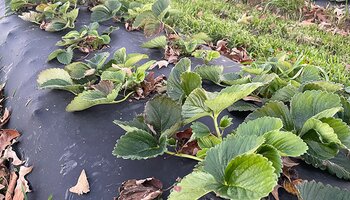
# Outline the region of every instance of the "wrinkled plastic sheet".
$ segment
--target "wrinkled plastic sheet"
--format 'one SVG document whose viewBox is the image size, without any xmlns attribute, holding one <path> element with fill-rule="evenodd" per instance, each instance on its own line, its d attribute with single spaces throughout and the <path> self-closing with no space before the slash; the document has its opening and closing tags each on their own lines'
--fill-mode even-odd
<svg viewBox="0 0 350 200">
<path fill-rule="evenodd" d="M 16 148 L 22 158 L 27 160 L 28 165 L 34 165 L 34 171 L 27 176 L 33 192 L 28 195 L 29 200 L 45 200 L 52 194 L 54 199 L 67 200 L 85 199 L 90 200 L 109 200 L 118 195 L 117 189 L 124 180 L 131 179 L 142 179 L 148 177 L 155 177 L 161 180 L 166 188 L 170 187 L 178 177 L 182 177 L 191 172 L 196 161 L 163 155 L 153 159 L 137 161 L 118 159 L 111 154 L 117 139 L 125 132 L 111 122 L 115 120 L 130 120 L 137 114 L 142 112 L 147 99 L 127 101 L 116 105 L 99 105 L 81 112 L 69 113 L 65 111 L 66 105 L 73 99 L 73 95 L 65 91 L 49 90 L 39 90 L 36 81 L 38 73 L 45 69 L 63 66 L 56 62 L 46 63 L 48 54 L 57 48 L 55 44 L 65 32 L 55 33 L 49 33 L 41 30 L 35 25 L 24 21 L 13 15 L 0 20 L 0 64 L 1 68 L 0 79 L 6 83 L 7 106 L 12 110 L 12 115 L 8 124 L 8 128 L 15 128 L 20 131 L 22 135 Z M 147 40 L 141 32 L 126 32 L 122 24 L 120 29 L 111 34 L 112 41 L 107 51 L 112 53 L 122 47 L 126 47 L 128 53 L 138 52 L 147 54 L 152 59 L 158 60 L 162 58 L 162 53 L 156 50 L 151 50 L 140 48 L 141 43 Z M 317 169 L 302 163 L 298 170 L 301 178 L 312 180 L 313 179 L 341 187 L 350 189 L 350 182 L 343 181 Z M 82 169 L 86 170 L 90 185 L 91 192 L 85 195 L 79 196 L 71 193 L 67 190 L 75 184 Z M 220 58 L 214 63 L 227 66 L 226 71 L 239 71 L 239 65 L 225 58 Z M 76 27 L 89 23 L 89 16 L 83 8 L 80 12 Z M 233 128 L 243 121 L 244 115 L 236 113 L 231 113 L 234 120 Z M 156 74 L 170 74 L 171 66 L 167 68 L 155 69 Z M 284 194 L 282 199 L 293 199 L 290 195 Z M 207 124 L 212 125 L 211 121 L 204 119 Z M 215 87 L 209 84 L 208 89 L 215 89 Z M 212 195 L 206 199 L 215 199 Z M 194 60 L 193 65 L 200 62 Z M 3 4 L 0 9 L 3 14 Z M 106 23 L 101 26 L 110 26 Z"/>
</svg>

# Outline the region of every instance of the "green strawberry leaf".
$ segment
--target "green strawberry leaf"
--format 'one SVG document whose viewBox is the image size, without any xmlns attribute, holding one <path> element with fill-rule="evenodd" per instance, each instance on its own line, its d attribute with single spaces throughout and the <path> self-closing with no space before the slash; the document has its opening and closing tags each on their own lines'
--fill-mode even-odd
<svg viewBox="0 0 350 200">
<path fill-rule="evenodd" d="M 61 63 L 66 65 L 70 63 L 71 63 L 73 56 L 73 50 L 70 48 L 68 48 L 62 52 L 57 54 L 57 60 Z"/>
<path fill-rule="evenodd" d="M 248 121 L 243 123 L 238 126 L 235 132 L 236 135 L 245 136 L 253 135 L 260 136 L 261 136 L 268 132 L 273 131 L 278 131 L 283 128 L 283 123 L 281 119 L 272 117 L 266 117 L 268 116 L 264 117 L 263 117 Z"/>
<path fill-rule="evenodd" d="M 344 89 L 342 88 L 344 88 L 342 84 L 334 83 L 327 81 L 315 81 L 313 82 L 309 82 L 302 85 L 301 89 L 302 91 L 313 90 L 321 90 L 329 92 L 337 92 Z"/>
<path fill-rule="evenodd" d="M 257 153 L 262 155 L 266 158 L 271 162 L 273 167 L 275 168 L 275 172 L 278 177 L 280 176 L 280 173 L 282 173 L 282 160 L 279 151 L 274 147 L 270 145 L 266 144 L 264 145 L 263 145 L 258 149 Z"/>
<path fill-rule="evenodd" d="M 231 86 L 224 89 L 217 93 L 214 98 L 211 98 L 205 101 L 205 105 L 209 108 L 214 112 L 214 116 L 220 114 L 223 110 L 227 108 L 237 101 L 247 96 L 263 84 L 259 83 L 247 83 L 249 84 L 235 85 Z"/>
<path fill-rule="evenodd" d="M 96 53 L 91 59 L 87 60 L 86 61 L 90 67 L 91 68 L 98 69 L 102 69 L 104 64 L 105 64 L 106 61 L 110 54 L 107 52 L 104 52 L 100 53 Z"/>
<path fill-rule="evenodd" d="M 211 132 L 209 128 L 204 124 L 200 122 L 193 122 L 191 126 L 192 131 L 193 133 L 192 137 L 195 138 L 199 138 L 204 137 L 210 135 Z"/>
<path fill-rule="evenodd" d="M 86 90 L 76 96 L 70 103 L 66 108 L 66 111 L 71 112 L 84 110 L 88 108 L 92 107 L 96 105 L 107 104 L 119 103 L 121 101 L 115 101 L 116 98 L 121 88 L 121 84 L 114 86 L 113 82 L 109 81 L 100 81 L 100 83 L 98 84 L 93 86 L 93 90 Z M 122 101 L 126 99 L 121 100 Z"/>
<path fill-rule="evenodd" d="M 151 49 L 155 48 L 160 49 L 165 49 L 167 44 L 167 40 L 165 36 L 158 36 L 160 37 L 156 37 L 142 44 L 141 47 L 145 48 L 149 48 Z"/>
<path fill-rule="evenodd" d="M 75 62 L 68 65 L 66 65 L 64 69 L 68 72 L 72 79 L 78 80 L 87 77 L 85 76 L 90 76 L 95 74 L 95 69 L 91 69 L 87 64 L 80 62 Z"/>
<path fill-rule="evenodd" d="M 249 152 L 254 152 L 263 144 L 264 140 L 262 137 L 258 137 L 253 135 L 251 136 L 242 137 L 230 135 L 224 139 L 223 142 L 210 149 L 207 153 L 207 155 L 204 161 L 204 170 L 214 176 L 218 183 L 225 183 L 225 169 L 231 160 L 237 156 Z"/>
<path fill-rule="evenodd" d="M 218 184 L 216 190 L 213 190 L 220 196 L 226 198 L 235 200 L 248 199 L 254 199 L 258 200 L 268 195 L 273 189 L 277 183 L 277 176 L 275 173 L 275 169 L 272 165 L 272 163 L 268 161 L 268 159 L 258 154 L 244 154 L 237 157 L 230 161 L 228 165 L 225 170 L 225 184 Z"/>
<path fill-rule="evenodd" d="M 270 100 L 276 101 L 289 102 L 290 102 L 292 97 L 296 94 L 298 93 L 298 88 L 290 84 L 290 85 L 285 86 L 278 90 L 271 96 Z"/>
<path fill-rule="evenodd" d="M 116 120 L 113 121 L 113 123 L 114 123 L 120 127 L 127 132 L 131 132 L 138 129 L 143 130 L 149 132 L 150 130 L 148 126 L 147 125 L 144 120 L 144 116 L 142 115 L 138 115 L 131 121 L 127 122 Z"/>
<path fill-rule="evenodd" d="M 330 173 L 335 175 L 339 178 L 347 180 L 350 180 L 350 158 L 347 151 L 340 151 L 335 157 L 328 160 L 325 160 L 319 159 L 311 155 L 304 155 L 303 158 L 304 159 L 306 163 L 311 164 L 315 167 L 318 168 L 322 170 L 326 170 Z"/>
<path fill-rule="evenodd" d="M 215 184 L 215 180 L 213 176 L 207 173 L 200 171 L 194 171 L 183 178 L 176 186 L 180 190 L 173 189 L 170 194 L 168 200 L 192 199 L 198 199 L 208 193 L 212 191 L 211 185 Z"/>
<path fill-rule="evenodd" d="M 312 117 L 322 118 L 323 117 L 333 117 L 336 113 L 342 109 L 341 106 L 340 99 L 338 95 L 325 92 L 312 90 L 313 91 L 305 91 L 304 93 L 300 93 L 294 96 L 291 101 L 291 109 L 290 107 L 292 117 L 295 124 L 296 129 L 299 131 L 307 120 Z"/>
<path fill-rule="evenodd" d="M 131 160 L 138 159 L 136 160 L 152 158 L 163 154 L 166 150 L 166 137 L 161 137 L 159 140 L 149 133 L 143 130 L 137 129 L 130 132 L 128 132 L 119 139 L 113 151 L 113 155 L 125 159 L 133 159 Z"/>
<path fill-rule="evenodd" d="M 256 110 L 250 114 L 246 117 L 245 121 L 253 120 L 262 117 L 267 116 L 279 118 L 282 120 L 284 126 L 283 128 L 288 131 L 290 131 L 294 130 L 294 123 L 291 117 L 290 111 L 289 110 L 287 106 L 281 102 L 277 101 L 272 101 L 267 103 L 261 108 Z"/>
<path fill-rule="evenodd" d="M 208 65 L 205 65 L 201 66 L 197 66 L 194 71 L 199 74 L 202 78 L 202 79 L 211 81 L 216 84 L 220 84 L 222 82 L 221 78 L 223 71 L 224 67 L 222 66 L 217 66 L 213 65 L 207 66 Z"/>
<path fill-rule="evenodd" d="M 121 71 L 104 71 L 101 75 L 101 80 L 107 80 L 111 81 L 115 84 L 123 84 L 126 78 L 126 73 L 127 72 L 119 70 Z"/>
<path fill-rule="evenodd" d="M 152 6 L 152 12 L 153 12 L 155 16 L 161 16 L 164 12 L 165 11 L 166 11 L 170 4 L 170 0 L 157 0 Z"/>
<path fill-rule="evenodd" d="M 288 156 L 295 157 L 303 155 L 308 150 L 308 146 L 307 145 L 301 138 L 294 134 L 290 132 L 272 131 L 271 132 L 264 134 L 265 141 L 265 145 L 266 144 L 273 146 L 276 150 L 277 149 L 281 156 Z"/>
<path fill-rule="evenodd" d="M 208 96 L 205 90 L 201 88 L 195 88 L 187 98 L 184 103 L 182 107 L 182 116 L 185 120 L 184 124 L 187 124 L 200 118 L 206 116 L 210 116 L 211 114 L 210 109 L 206 106 L 204 102 L 208 99 Z"/>
<path fill-rule="evenodd" d="M 298 189 L 300 194 L 299 195 L 301 200 L 328 200 L 332 199 L 341 200 L 346 200 L 350 199 L 350 191 L 349 191 L 345 189 L 341 189 L 337 187 L 333 187 L 330 185 L 325 185 L 320 182 L 310 181 L 312 182 L 305 181 L 302 183 L 297 185 L 297 189 Z"/>
<path fill-rule="evenodd" d="M 182 88 L 181 81 L 181 77 L 182 73 L 191 71 L 190 70 L 191 65 L 191 61 L 187 58 L 183 58 L 177 63 L 173 69 L 172 69 L 167 81 L 167 92 L 169 96 L 170 97 L 175 100 L 178 101 L 182 101 L 182 100 L 184 97 L 184 92 Z"/>
<path fill-rule="evenodd" d="M 350 127 L 344 122 L 340 119 L 336 118 L 324 118 L 320 120 L 324 123 L 327 123 L 334 131 L 334 132 L 338 137 L 338 138 L 344 146 L 345 145 L 349 150 L 350 148 Z"/>
<path fill-rule="evenodd" d="M 196 73 L 192 72 L 183 72 L 180 78 L 181 80 L 180 85 L 181 83 L 181 87 L 184 93 L 184 95 L 188 96 L 193 90 L 197 88 L 201 88 L 202 86 L 202 80 L 200 76 Z"/>
<path fill-rule="evenodd" d="M 155 132 L 159 135 L 165 135 L 169 136 L 175 133 L 181 124 L 181 106 L 174 101 L 168 97 L 164 95 L 158 95 L 151 100 L 146 103 L 145 110 L 145 122 L 150 125 L 151 125 Z"/>
<path fill-rule="evenodd" d="M 38 76 L 37 82 L 38 82 L 40 90 L 41 89 L 57 89 L 64 90 L 74 93 L 72 94 L 77 94 L 83 90 L 83 86 L 75 84 L 68 73 L 64 70 L 59 68 L 50 68 L 52 69 L 47 69 L 41 72 Z"/>
</svg>

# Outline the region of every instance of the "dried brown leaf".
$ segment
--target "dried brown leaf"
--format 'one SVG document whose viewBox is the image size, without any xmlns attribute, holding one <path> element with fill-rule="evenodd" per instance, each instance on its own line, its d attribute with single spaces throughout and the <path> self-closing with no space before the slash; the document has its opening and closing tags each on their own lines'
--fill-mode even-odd
<svg viewBox="0 0 350 200">
<path fill-rule="evenodd" d="M 14 194 L 13 200 L 23 200 L 24 198 L 24 194 L 32 191 L 30 189 L 28 183 L 28 182 L 25 178 L 25 176 L 31 172 L 33 167 L 32 166 L 30 167 L 21 166 L 19 172 L 17 181 L 15 189 Z"/>
<path fill-rule="evenodd" d="M 19 132 L 13 129 L 4 129 L 0 130 L 0 154 L 4 151 L 6 147 L 12 144 L 12 141 L 20 136 Z"/>
<path fill-rule="evenodd" d="M 302 180 L 301 179 L 297 179 L 297 180 L 290 181 L 286 180 L 284 181 L 283 186 L 283 187 L 287 192 L 296 196 L 298 195 L 298 188 L 297 190 L 296 185 L 302 182 Z"/>
<path fill-rule="evenodd" d="M 296 162 L 291 159 L 292 158 L 286 157 L 282 157 L 282 162 L 284 167 L 291 168 L 298 165 L 300 164 Z"/>
<path fill-rule="evenodd" d="M 161 93 L 165 92 L 166 88 L 165 82 L 165 77 L 164 75 L 160 75 L 156 77 L 154 77 L 154 72 L 150 72 L 141 84 L 141 86 L 136 88 L 136 92 L 134 96 L 135 99 L 139 99 L 144 98 L 148 96 L 153 93 Z"/>
<path fill-rule="evenodd" d="M 14 151 L 13 151 L 12 147 L 8 147 L 4 152 L 2 158 L 6 160 L 12 159 L 11 160 L 13 161 L 10 163 L 16 166 L 22 165 L 25 162 L 21 160 L 18 157 L 16 152 Z"/>
<path fill-rule="evenodd" d="M 153 178 L 148 178 L 140 180 L 133 179 L 123 182 L 119 189 L 119 195 L 118 200 L 152 200 L 156 199 L 162 194 L 163 190 L 162 191 L 163 186 L 162 182 L 159 180 L 152 177 Z"/>
<path fill-rule="evenodd" d="M 0 119 L 0 128 L 1 128 L 9 121 L 10 117 L 10 112 L 6 107 L 4 111 L 4 112 L 1 118 Z"/>
<path fill-rule="evenodd" d="M 12 199 L 16 185 L 18 179 L 18 175 L 14 172 L 13 171 L 10 175 L 10 178 L 7 190 L 5 196 L 5 200 L 12 200 Z"/>
<path fill-rule="evenodd" d="M 182 131 L 180 131 L 175 134 L 175 135 L 177 142 L 177 152 L 190 155 L 196 155 L 200 148 L 196 140 L 192 141 L 190 141 L 190 139 L 193 133 L 191 128 L 189 128 Z"/>
<path fill-rule="evenodd" d="M 275 200 L 279 200 L 279 196 L 278 189 L 282 187 L 280 185 L 276 185 L 271 193 L 275 199 Z"/>
<path fill-rule="evenodd" d="M 167 67 L 169 63 L 167 60 L 162 60 L 158 61 L 149 68 L 151 70 L 155 68 L 157 65 L 159 69 L 163 67 Z"/>
<path fill-rule="evenodd" d="M 77 184 L 69 189 L 70 192 L 80 195 L 87 193 L 90 191 L 89 187 L 89 183 L 87 177 L 87 176 L 84 169 L 83 169 L 78 179 Z"/>
</svg>

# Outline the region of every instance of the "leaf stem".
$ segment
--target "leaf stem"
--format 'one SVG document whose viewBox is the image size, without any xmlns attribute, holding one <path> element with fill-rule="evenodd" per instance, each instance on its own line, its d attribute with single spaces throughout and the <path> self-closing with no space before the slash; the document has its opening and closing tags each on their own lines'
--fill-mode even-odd
<svg viewBox="0 0 350 200">
<path fill-rule="evenodd" d="M 110 104 L 115 104 L 120 103 L 126 100 L 129 96 L 133 94 L 135 92 L 131 92 L 128 94 L 122 99 L 115 101 L 110 102 Z"/>
<path fill-rule="evenodd" d="M 179 157 L 187 158 L 195 160 L 200 162 L 204 160 L 200 158 L 198 158 L 198 157 L 186 154 L 179 153 L 168 151 L 164 152 L 167 153 L 167 154 Z"/>
<path fill-rule="evenodd" d="M 176 32 L 174 28 L 167 24 L 163 22 L 163 23 L 165 27 L 166 28 L 170 29 L 174 34 L 178 35 L 178 33 Z"/>
<path fill-rule="evenodd" d="M 213 120 L 214 124 L 217 137 L 220 137 L 218 138 L 222 139 L 222 135 L 219 129 L 219 126 L 217 120 L 218 122 L 218 115 L 215 114 L 211 116 Z"/>
</svg>

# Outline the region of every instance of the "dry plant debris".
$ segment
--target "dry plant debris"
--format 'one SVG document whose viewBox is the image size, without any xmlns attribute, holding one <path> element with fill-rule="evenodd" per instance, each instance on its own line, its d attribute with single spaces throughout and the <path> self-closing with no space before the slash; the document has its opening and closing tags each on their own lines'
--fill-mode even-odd
<svg viewBox="0 0 350 200">
<path fill-rule="evenodd" d="M 157 179 L 152 177 L 153 178 L 148 178 L 140 180 L 133 179 L 123 182 L 119 189 L 119 197 L 114 199 L 117 200 L 151 200 L 156 199 L 162 194 L 163 190 L 162 191 L 163 185 L 161 181 Z"/>
<path fill-rule="evenodd" d="M 90 191 L 89 184 L 85 170 L 83 169 L 78 179 L 77 184 L 69 189 L 70 192 L 80 195 L 87 193 Z"/>
<path fill-rule="evenodd" d="M 2 84 L 0 90 L 0 115 L 1 113 L 0 122 L 0 172 L 0 200 L 24 200 L 27 192 L 31 192 L 28 182 L 25 178 L 26 175 L 31 172 L 33 167 L 29 167 L 25 166 L 25 161 L 21 160 L 17 155 L 17 153 L 13 150 L 12 146 L 17 140 L 20 134 L 17 130 L 11 129 L 2 129 L 10 117 L 10 113 L 8 109 L 3 106 L 4 100 L 4 84 Z"/>
</svg>

